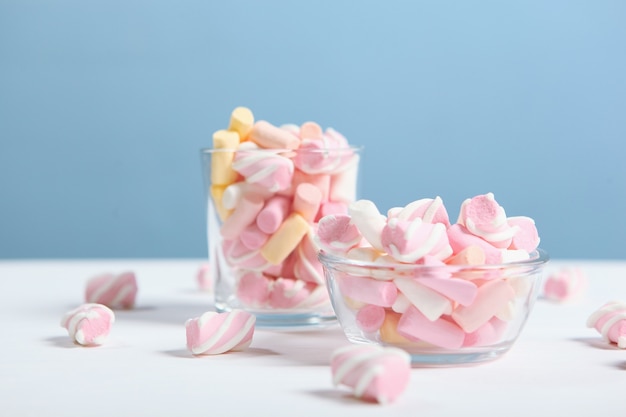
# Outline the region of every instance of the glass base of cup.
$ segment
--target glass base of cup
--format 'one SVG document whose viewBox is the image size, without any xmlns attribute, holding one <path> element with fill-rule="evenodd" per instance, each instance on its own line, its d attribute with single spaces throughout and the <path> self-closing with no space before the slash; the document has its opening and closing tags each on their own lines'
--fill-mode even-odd
<svg viewBox="0 0 626 417">
<path fill-rule="evenodd" d="M 255 315 L 256 319 L 255 328 L 271 330 L 294 330 L 317 329 L 330 327 L 338 325 L 337 317 L 332 312 L 295 312 L 287 310 L 277 310 L 269 311 L 265 310 L 243 309 L 246 311 Z M 219 312 L 227 312 L 233 309 L 220 303 L 216 303 L 216 310 Z"/>
</svg>

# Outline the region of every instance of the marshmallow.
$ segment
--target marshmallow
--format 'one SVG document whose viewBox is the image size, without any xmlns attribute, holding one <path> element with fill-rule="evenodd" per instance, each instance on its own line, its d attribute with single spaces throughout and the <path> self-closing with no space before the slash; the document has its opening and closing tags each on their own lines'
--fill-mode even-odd
<svg viewBox="0 0 626 417">
<path fill-rule="evenodd" d="M 275 149 L 297 149 L 300 144 L 300 139 L 288 130 L 277 127 L 264 120 L 260 120 L 254 124 L 249 134 L 249 140 L 255 143 L 262 148 Z"/>
<path fill-rule="evenodd" d="M 355 320 L 358 327 L 365 332 L 370 333 L 376 332 L 380 329 L 384 322 L 385 318 L 385 310 L 383 307 L 374 305 L 366 305 L 361 308 L 357 311 Z"/>
<path fill-rule="evenodd" d="M 354 276 L 346 274 L 342 274 L 336 270 L 337 279 L 337 283 L 343 295 L 364 303 L 376 305 L 384 307 L 391 307 L 394 303 L 398 295 L 398 290 L 392 281 L 380 281 L 375 279 L 364 277 Z"/>
<path fill-rule="evenodd" d="M 569 302 L 578 300 L 585 295 L 588 285 L 587 277 L 579 268 L 564 268 L 547 276 L 543 288 L 543 297 L 549 300 L 557 302 Z"/>
<path fill-rule="evenodd" d="M 589 316 L 587 323 L 587 327 L 593 327 L 601 334 L 603 339 L 608 343 L 612 343 L 617 344 L 617 348 L 626 349 L 626 304 L 612 301 L 605 304 Z"/>
<path fill-rule="evenodd" d="M 288 214 L 289 213 L 291 204 L 288 198 L 280 196 L 275 196 L 269 199 L 268 199 L 263 208 L 258 214 L 256 221 L 256 223 L 260 230 L 267 234 L 271 234 L 277 231 L 280 226 Z"/>
<path fill-rule="evenodd" d="M 486 193 L 488 194 L 476 196 L 463 202 L 457 223 L 463 225 L 471 233 L 481 238 L 499 248 L 506 248 L 511 244 L 512 240 L 518 229 L 516 226 L 510 226 L 508 222 L 504 209 L 496 202 L 493 193 Z"/>
<path fill-rule="evenodd" d="M 442 260 L 452 255 L 453 251 L 449 244 L 445 226 L 441 223 L 426 223 L 419 217 L 412 220 L 403 220 L 399 218 L 391 218 L 384 227 L 381 234 L 381 243 L 386 252 L 388 253 L 400 262 L 413 263 L 425 256 L 430 255 L 438 259 Z"/>
<path fill-rule="evenodd" d="M 452 306 L 448 298 L 429 288 L 412 278 L 395 278 L 394 282 L 398 289 L 411 303 L 415 307 L 425 315 L 429 320 L 433 321 L 438 319 L 444 314 L 449 314 L 452 310 Z"/>
<path fill-rule="evenodd" d="M 323 268 L 317 257 L 319 249 L 314 240 L 312 233 L 308 233 L 300 242 L 295 252 L 295 261 L 293 265 L 293 273 L 295 277 L 303 281 L 316 283 L 321 285 L 325 283 Z"/>
<path fill-rule="evenodd" d="M 236 181 L 237 173 L 232 169 L 232 164 L 234 156 L 234 151 L 238 146 L 240 142 L 239 135 L 235 132 L 224 130 L 218 130 L 213 135 L 213 151 L 211 154 L 211 185 L 227 185 Z"/>
<path fill-rule="evenodd" d="M 510 245 L 510 249 L 520 249 L 528 252 L 532 252 L 538 247 L 540 240 L 536 226 L 533 219 L 525 216 L 518 216 L 514 217 L 509 217 L 506 222 L 512 227 L 517 228 L 517 231 L 513 237 Z"/>
<path fill-rule="evenodd" d="M 334 350 L 331 359 L 331 369 L 334 386 L 345 385 L 351 388 L 355 397 L 384 404 L 393 402 L 408 386 L 411 370 L 411 360 L 409 355 L 401 349 L 371 345 L 350 345 Z"/>
<path fill-rule="evenodd" d="M 416 218 L 420 218 L 427 223 L 442 223 L 446 227 L 450 226 L 449 217 L 442 200 L 438 195 L 435 199 L 426 198 L 414 201 L 403 208 L 399 209 L 395 215 L 400 219 L 410 221 Z"/>
<path fill-rule="evenodd" d="M 293 177 L 294 167 L 292 160 L 271 150 L 264 150 L 256 148 L 250 142 L 246 142 L 240 145 L 239 149 L 235 154 L 232 169 L 242 175 L 245 179 L 247 183 L 255 184 L 265 189 L 270 192 L 275 192 L 289 188 Z"/>
<path fill-rule="evenodd" d="M 325 288 L 312 283 L 308 283 L 304 281 L 282 277 L 275 280 L 269 298 L 269 303 L 272 308 L 277 309 L 293 309 L 317 306 L 328 301 L 328 295 Z"/>
<path fill-rule="evenodd" d="M 428 318 L 412 305 L 402 315 L 398 323 L 397 332 L 407 338 L 425 341 L 433 345 L 449 349 L 457 349 L 461 347 L 465 339 L 465 332 L 456 324 L 444 318 L 440 318 L 433 321 Z"/>
<path fill-rule="evenodd" d="M 237 298 L 245 305 L 243 306 L 255 308 L 262 307 L 269 301 L 269 295 L 271 291 L 272 281 L 261 273 L 257 272 L 245 272 L 239 279 L 236 291 Z"/>
<path fill-rule="evenodd" d="M 95 346 L 103 344 L 110 332 L 112 324 L 115 320 L 115 316 L 112 310 L 105 305 L 94 303 L 86 303 L 73 310 L 66 313 L 63 317 L 60 324 L 67 330 L 69 335 L 75 343 L 85 346 Z"/>
<path fill-rule="evenodd" d="M 240 138 L 240 141 L 244 141 L 247 140 L 249 134 L 254 124 L 254 118 L 253 114 L 249 108 L 243 107 L 236 107 L 231 114 L 228 130 L 237 132 Z"/>
<path fill-rule="evenodd" d="M 241 200 L 228 218 L 224 222 L 220 230 L 222 237 L 226 239 L 235 239 L 250 225 L 255 221 L 264 204 L 262 198 L 256 195 L 246 195 Z"/>
<path fill-rule="evenodd" d="M 321 219 L 318 223 L 316 238 L 320 247 L 329 252 L 343 254 L 358 246 L 362 239 L 361 235 L 349 216 L 345 214 L 338 214 L 336 215 L 329 215 Z"/>
<path fill-rule="evenodd" d="M 207 263 L 200 266 L 196 274 L 196 281 L 199 289 L 204 291 L 208 291 L 212 289 L 212 284 L 211 265 Z"/>
<path fill-rule="evenodd" d="M 138 290 L 138 286 L 134 272 L 125 272 L 117 275 L 108 273 L 91 278 L 87 283 L 85 291 L 85 303 L 93 303 L 102 304 L 113 309 L 130 309 L 134 307 L 136 297 Z"/>
<path fill-rule="evenodd" d="M 293 211 L 299 213 L 307 222 L 313 222 L 319 209 L 323 197 L 321 191 L 313 185 L 308 183 L 301 183 L 296 188 L 293 201 Z"/>
<path fill-rule="evenodd" d="M 296 248 L 300 241 L 310 229 L 310 224 L 298 214 L 293 212 L 281 225 L 277 231 L 272 235 L 261 249 L 262 256 L 269 262 L 276 265 L 282 262 Z"/>
<path fill-rule="evenodd" d="M 189 319 L 185 324 L 186 330 L 187 348 L 193 355 L 212 355 L 224 353 L 230 351 L 244 350 L 251 344 L 254 332 L 255 316 L 242 310 L 234 310 L 226 313 L 207 312 L 196 318 Z"/>
<path fill-rule="evenodd" d="M 348 210 L 351 220 L 356 226 L 361 234 L 369 243 L 373 247 L 381 252 L 385 252 L 381 239 L 382 232 L 385 226 L 386 226 L 387 218 L 379 212 L 374 203 L 368 200 L 358 200 L 349 205 Z"/>
<path fill-rule="evenodd" d="M 473 303 L 466 306 L 458 306 L 452 313 L 453 320 L 464 330 L 469 333 L 473 332 L 504 309 L 507 308 L 510 301 L 514 301 L 515 293 L 513 289 L 506 280 L 495 279 L 484 283 L 479 287 Z"/>
</svg>

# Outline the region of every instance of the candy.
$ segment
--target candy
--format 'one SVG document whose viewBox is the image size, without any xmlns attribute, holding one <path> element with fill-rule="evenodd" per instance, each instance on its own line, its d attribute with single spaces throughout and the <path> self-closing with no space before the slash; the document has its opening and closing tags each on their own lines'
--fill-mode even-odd
<svg viewBox="0 0 626 417">
<path fill-rule="evenodd" d="M 331 253 L 345 253 L 358 246 L 362 239 L 358 229 L 351 221 L 351 217 L 346 214 L 338 214 L 336 215 L 329 215 L 321 219 L 318 224 L 317 230 L 316 239 L 320 247 Z"/>
<path fill-rule="evenodd" d="M 457 223 L 466 227 L 469 232 L 481 238 L 499 248 L 506 248 L 511 244 L 512 240 L 518 229 L 516 226 L 510 226 L 504 210 L 495 200 L 493 193 L 476 196 L 463 202 Z"/>
<path fill-rule="evenodd" d="M 280 196 L 274 196 L 267 200 L 264 207 L 258 214 L 256 219 L 256 223 L 260 230 L 267 234 L 272 234 L 276 232 L 288 214 L 289 214 L 291 203 L 288 198 Z"/>
<path fill-rule="evenodd" d="M 384 250 L 400 262 L 413 263 L 427 255 L 431 255 L 438 259 L 444 259 L 452 255 L 453 251 L 449 244 L 445 226 L 441 223 L 426 223 L 420 218 L 416 218 L 412 220 L 403 220 L 399 218 L 391 218 L 384 227 L 381 233 L 381 243 Z"/>
<path fill-rule="evenodd" d="M 301 183 L 296 188 L 293 201 L 293 210 L 299 214 L 308 222 L 313 222 L 319 209 L 322 199 L 322 193 L 318 188 L 311 184 L 305 183 Z"/>
<path fill-rule="evenodd" d="M 271 236 L 261 250 L 261 255 L 269 262 L 276 265 L 284 261 L 291 252 L 296 248 L 300 241 L 310 229 L 309 223 L 297 213 L 292 213 L 281 225 L 277 231 Z"/>
<path fill-rule="evenodd" d="M 231 114 L 228 130 L 237 132 L 239 136 L 241 141 L 246 141 L 254 124 L 254 117 L 252 112 L 248 108 L 244 107 L 236 107 Z"/>
<path fill-rule="evenodd" d="M 387 281 L 380 281 L 374 279 L 343 274 L 336 280 L 339 286 L 342 294 L 355 300 L 370 304 L 376 305 L 384 307 L 389 307 L 393 305 L 398 295 L 398 289 L 394 283 Z"/>
<path fill-rule="evenodd" d="M 67 329 L 69 335 L 75 343 L 85 346 L 95 346 L 103 344 L 110 332 L 112 324 L 115 320 L 115 316 L 113 311 L 105 305 L 94 303 L 86 303 L 73 310 L 66 313 L 61 321 L 61 327 Z"/>
<path fill-rule="evenodd" d="M 215 151 L 211 155 L 211 185 L 227 185 L 233 183 L 237 177 L 237 173 L 233 170 L 232 165 L 234 155 L 234 151 L 238 146 L 240 142 L 239 135 L 235 132 L 224 130 L 219 130 L 213 134 L 213 147 Z"/>
<path fill-rule="evenodd" d="M 587 321 L 587 327 L 594 328 L 598 331 L 606 342 L 616 344 L 618 348 L 626 349 L 626 303 L 613 301 L 605 304 L 590 315 Z"/>
<path fill-rule="evenodd" d="M 379 306 L 373 305 L 366 305 L 359 309 L 356 315 L 356 322 L 360 329 L 366 332 L 372 333 L 380 329 L 384 322 L 386 313 L 384 308 Z"/>
<path fill-rule="evenodd" d="M 85 291 L 85 302 L 102 304 L 114 309 L 129 309 L 133 308 L 135 303 L 138 287 L 134 272 L 125 272 L 117 275 L 108 273 L 91 278 L 87 283 Z"/>
<path fill-rule="evenodd" d="M 224 222 L 220 230 L 222 237 L 226 239 L 233 239 L 238 237 L 245 229 L 249 225 L 254 222 L 262 208 L 263 208 L 264 202 L 262 198 L 256 195 L 246 195 L 241 199 L 232 213 Z"/>
<path fill-rule="evenodd" d="M 438 319 L 444 314 L 449 314 L 452 310 L 452 306 L 448 298 L 410 278 L 396 278 L 393 282 L 401 293 L 411 302 L 411 304 L 424 314 L 429 320 L 433 321 Z"/>
<path fill-rule="evenodd" d="M 204 291 L 208 291 L 212 289 L 212 282 L 211 265 L 207 263 L 200 266 L 197 271 L 196 275 L 196 279 L 197 285 L 199 289 Z"/>
<path fill-rule="evenodd" d="M 402 394 L 408 385 L 410 378 L 410 356 L 402 350 L 390 347 L 386 348 L 372 345 L 350 345 L 334 350 L 331 359 L 331 369 L 334 386 L 345 385 L 351 388 L 355 397 L 384 404 L 393 402 Z"/>
<path fill-rule="evenodd" d="M 420 218 L 427 223 L 441 223 L 448 227 L 450 223 L 448 214 L 441 198 L 438 196 L 433 199 L 426 198 L 415 201 L 400 209 L 398 213 L 396 214 L 399 219 L 411 221 L 416 218 Z"/>
<path fill-rule="evenodd" d="M 453 319 L 464 330 L 469 333 L 474 331 L 495 316 L 503 309 L 507 307 L 508 303 L 515 298 L 515 293 L 512 287 L 504 280 L 492 280 L 486 282 L 479 287 L 473 303 L 465 306 L 462 305 L 456 308 L 451 315 Z"/>
<path fill-rule="evenodd" d="M 279 128 L 264 120 L 260 120 L 255 123 L 250 132 L 249 136 L 249 140 L 255 143 L 262 148 L 275 149 L 297 149 L 300 145 L 300 139 L 292 133 L 284 129 Z"/>
<path fill-rule="evenodd" d="M 242 310 L 233 310 L 233 311 L 221 313 L 213 312 L 206 312 L 199 317 L 190 319 L 185 323 L 187 344 L 188 350 L 195 355 L 210 355 L 221 354 L 230 351 L 244 350 L 251 344 L 254 332 L 255 316 Z"/>
<path fill-rule="evenodd" d="M 386 225 L 387 219 L 378 210 L 374 203 L 368 200 L 359 200 L 349 205 L 348 211 L 351 219 L 361 234 L 369 243 L 373 247 L 382 252 L 386 251 L 384 250 L 381 240 L 382 231 Z"/>
<path fill-rule="evenodd" d="M 558 302 L 571 302 L 581 299 L 585 294 L 587 289 L 588 283 L 586 275 L 579 268 L 563 268 L 547 276 L 543 288 L 543 297 L 551 301 Z"/>
<path fill-rule="evenodd" d="M 301 241 L 297 248 L 293 269 L 294 276 L 301 280 L 318 284 L 324 284 L 324 274 L 322 265 L 318 261 L 317 256 L 319 249 L 314 240 L 312 233 L 308 233 Z"/>
<path fill-rule="evenodd" d="M 415 306 L 411 306 L 402 315 L 398 323 L 397 328 L 398 333 L 409 339 L 423 340 L 433 345 L 449 349 L 457 349 L 461 347 L 465 338 L 465 332 L 456 324 L 444 318 L 439 318 L 433 321 L 420 312 Z"/>
</svg>

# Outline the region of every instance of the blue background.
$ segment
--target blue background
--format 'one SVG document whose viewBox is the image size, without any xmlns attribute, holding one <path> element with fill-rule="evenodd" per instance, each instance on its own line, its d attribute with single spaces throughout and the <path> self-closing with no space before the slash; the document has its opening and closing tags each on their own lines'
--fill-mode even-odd
<svg viewBox="0 0 626 417">
<path fill-rule="evenodd" d="M 545 248 L 555 258 L 626 259 L 626 143 L 626 2 L 622 1 L 317 1 L 313 2 L 249 1 L 174 1 L 0 0 L 0 258 L 204 257 L 206 253 L 204 205 L 199 149 L 210 145 L 212 131 L 226 127 L 232 108 L 241 105 L 250 107 L 258 118 L 277 124 L 313 120 L 341 131 L 352 143 L 363 145 L 361 197 L 375 200 L 382 210 L 420 198 L 441 195 L 453 221 L 464 198 L 492 191 L 508 215 L 526 215 L 535 218 Z"/>
</svg>

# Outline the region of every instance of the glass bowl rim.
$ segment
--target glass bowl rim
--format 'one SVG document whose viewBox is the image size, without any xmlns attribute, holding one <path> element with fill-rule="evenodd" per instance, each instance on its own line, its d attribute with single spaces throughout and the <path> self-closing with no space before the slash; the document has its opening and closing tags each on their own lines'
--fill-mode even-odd
<svg viewBox="0 0 626 417">
<path fill-rule="evenodd" d="M 323 266 L 335 269 L 345 267 L 357 267 L 378 270 L 411 271 L 461 271 L 465 270 L 484 271 L 532 267 L 536 268 L 542 266 L 548 262 L 550 258 L 547 252 L 541 248 L 537 248 L 530 253 L 530 257 L 527 259 L 503 263 L 472 265 L 474 264 L 454 264 L 432 265 L 414 264 L 395 262 L 376 263 L 371 261 L 354 260 L 346 257 L 336 255 L 320 250 L 318 254 L 318 259 Z"/>
</svg>

